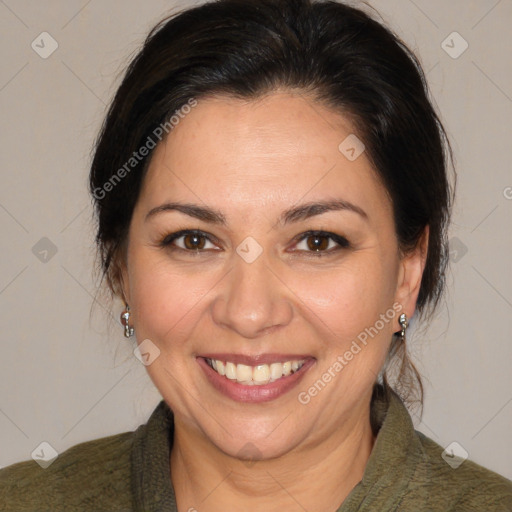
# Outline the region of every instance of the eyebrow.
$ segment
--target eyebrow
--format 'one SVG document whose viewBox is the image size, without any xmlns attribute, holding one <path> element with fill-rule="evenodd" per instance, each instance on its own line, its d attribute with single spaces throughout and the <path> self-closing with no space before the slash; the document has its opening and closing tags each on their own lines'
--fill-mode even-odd
<svg viewBox="0 0 512 512">
<path fill-rule="evenodd" d="M 362 217 L 364 220 L 368 220 L 368 215 L 363 209 L 356 205 L 347 201 L 340 199 L 327 201 L 319 201 L 307 203 L 297 206 L 283 212 L 279 220 L 279 223 L 286 224 L 303 220 L 332 211 L 347 211 L 355 213 Z"/>
<path fill-rule="evenodd" d="M 357 214 L 365 220 L 368 220 L 368 215 L 363 209 L 356 205 L 344 200 L 339 199 L 328 201 L 318 201 L 306 203 L 291 208 L 283 212 L 279 219 L 279 223 L 284 225 L 304 220 L 331 211 L 349 211 Z M 202 221 L 213 224 L 222 225 L 227 225 L 226 217 L 219 211 L 209 207 L 204 207 L 194 204 L 174 202 L 170 202 L 161 205 L 150 210 L 146 216 L 145 220 L 163 212 L 177 211 Z"/>
<path fill-rule="evenodd" d="M 193 204 L 174 202 L 166 203 L 154 208 L 148 212 L 145 219 L 146 221 L 150 218 L 162 212 L 177 211 L 202 221 L 214 224 L 223 225 L 227 224 L 225 216 L 220 212 L 208 207 L 203 207 Z"/>
</svg>

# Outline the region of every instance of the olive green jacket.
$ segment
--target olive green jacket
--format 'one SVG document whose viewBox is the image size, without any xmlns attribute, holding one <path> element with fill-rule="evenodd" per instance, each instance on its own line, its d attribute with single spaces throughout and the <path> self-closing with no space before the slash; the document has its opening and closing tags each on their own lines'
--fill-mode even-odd
<svg viewBox="0 0 512 512">
<path fill-rule="evenodd" d="M 16 512 L 50 511 L 55 512 L 102 511 L 177 512 L 176 502 L 170 476 L 170 452 L 173 436 L 173 415 L 163 400 L 154 411 L 147 423 L 136 430 L 79 444 L 60 454 L 50 466 L 44 469 L 32 460 L 15 464 L 0 471 L 0 510 Z M 338 512 L 390 511 L 411 512 L 512 512 L 512 482 L 468 460 L 455 469 L 442 458 L 443 448 L 414 429 L 409 413 L 396 394 L 391 399 L 389 407 L 381 407 L 380 429 L 363 477 L 340 506 Z"/>
</svg>

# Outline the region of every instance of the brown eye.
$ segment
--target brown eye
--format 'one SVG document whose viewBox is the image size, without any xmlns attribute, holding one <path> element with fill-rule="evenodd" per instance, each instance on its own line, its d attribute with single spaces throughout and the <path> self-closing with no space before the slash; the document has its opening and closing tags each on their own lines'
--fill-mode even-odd
<svg viewBox="0 0 512 512">
<path fill-rule="evenodd" d="M 308 249 L 312 251 L 322 251 L 326 250 L 329 246 L 329 242 L 330 238 L 326 236 L 320 235 L 312 235 L 307 237 L 306 241 Z"/>
<path fill-rule="evenodd" d="M 320 256 L 333 254 L 339 250 L 349 248 L 350 244 L 346 238 L 331 232 L 317 231 L 309 231 L 300 235 L 299 240 L 295 247 L 295 250 L 307 253 L 316 253 L 316 255 Z"/>
<path fill-rule="evenodd" d="M 206 241 L 205 237 L 199 234 L 194 233 L 183 236 L 183 242 L 186 249 L 191 250 L 200 250 L 204 248 Z"/>
<path fill-rule="evenodd" d="M 205 252 L 216 248 L 216 245 L 213 241 L 211 235 L 199 231 L 183 230 L 166 236 L 160 243 L 160 246 L 170 250 L 176 249 L 191 253 Z"/>
</svg>

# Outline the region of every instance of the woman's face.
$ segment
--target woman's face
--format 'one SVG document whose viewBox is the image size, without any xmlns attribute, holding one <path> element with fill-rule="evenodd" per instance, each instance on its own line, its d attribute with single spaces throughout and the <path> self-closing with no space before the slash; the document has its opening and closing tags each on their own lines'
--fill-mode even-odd
<svg viewBox="0 0 512 512">
<path fill-rule="evenodd" d="M 227 454 L 269 459 L 317 443 L 368 422 L 368 405 L 374 381 L 379 373 L 401 313 L 413 314 L 422 268 L 421 258 L 416 255 L 400 260 L 390 200 L 367 159 L 347 119 L 328 110 L 304 95 L 278 91 L 255 102 L 219 97 L 200 100 L 155 151 L 130 226 L 124 285 L 138 342 L 146 355 L 149 375 L 174 412 L 176 423 L 205 438 Z"/>
</svg>

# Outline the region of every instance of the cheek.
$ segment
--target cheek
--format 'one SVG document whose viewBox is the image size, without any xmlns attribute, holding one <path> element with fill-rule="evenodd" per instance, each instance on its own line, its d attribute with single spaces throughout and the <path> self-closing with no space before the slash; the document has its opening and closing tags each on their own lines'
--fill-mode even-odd
<svg viewBox="0 0 512 512">
<path fill-rule="evenodd" d="M 129 275 L 134 325 L 139 341 L 148 338 L 158 345 L 161 350 L 169 351 L 176 348 L 185 341 L 189 333 L 194 329 L 209 293 L 214 286 L 215 280 L 209 277 L 209 273 L 191 273 L 173 268 L 162 258 L 156 258 L 152 255 L 141 251 L 132 255 Z"/>
<path fill-rule="evenodd" d="M 394 301 L 394 273 L 377 254 L 357 255 L 331 272 L 319 273 L 312 278 L 297 279 L 294 289 L 301 301 L 305 306 L 304 311 L 310 319 L 332 342 L 340 348 L 355 339 L 362 332 L 374 325 L 387 312 L 389 317 L 394 314 L 392 306 Z M 378 323 L 380 334 L 384 339 L 394 330 L 392 322 L 388 318 L 383 327 L 382 322 Z"/>
</svg>

